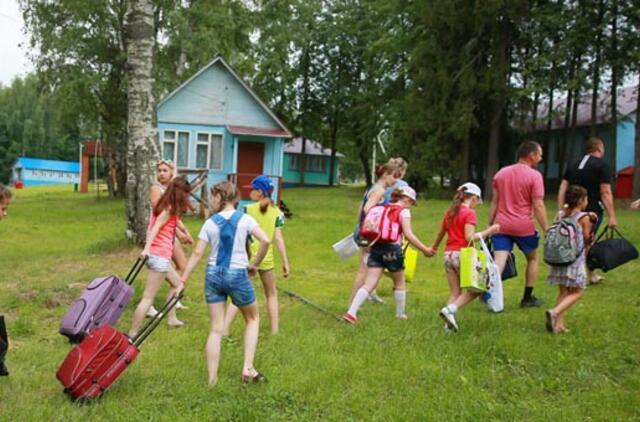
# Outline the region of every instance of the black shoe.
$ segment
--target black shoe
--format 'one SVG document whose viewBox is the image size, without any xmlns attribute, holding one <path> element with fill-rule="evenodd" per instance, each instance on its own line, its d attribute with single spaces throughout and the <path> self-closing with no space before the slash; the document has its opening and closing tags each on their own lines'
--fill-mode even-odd
<svg viewBox="0 0 640 422">
<path fill-rule="evenodd" d="M 4 362 L 0 362 L 0 376 L 8 376 L 9 374 L 8 370 L 5 365 Z"/>
<path fill-rule="evenodd" d="M 522 308 L 533 307 L 539 307 L 543 305 L 544 301 L 541 299 L 539 299 L 532 295 L 530 298 L 523 298 L 520 303 L 520 307 Z"/>
</svg>

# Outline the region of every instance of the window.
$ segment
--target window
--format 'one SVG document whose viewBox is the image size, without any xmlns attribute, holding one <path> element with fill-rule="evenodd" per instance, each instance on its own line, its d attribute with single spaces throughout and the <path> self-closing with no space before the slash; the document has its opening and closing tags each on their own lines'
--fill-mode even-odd
<svg viewBox="0 0 640 422">
<path fill-rule="evenodd" d="M 324 170 L 324 157 L 322 156 L 307 156 L 307 160 L 306 162 L 307 166 L 307 170 L 311 172 L 323 172 Z"/>
<path fill-rule="evenodd" d="M 196 145 L 196 168 L 208 168 L 214 170 L 223 170 L 223 151 L 224 143 L 222 134 L 214 133 L 198 133 Z"/>
<path fill-rule="evenodd" d="M 178 143 L 177 158 L 176 162 L 178 167 L 187 167 L 188 165 L 189 136 L 189 132 L 178 132 Z"/>
<path fill-rule="evenodd" d="M 210 169 L 217 170 L 222 170 L 223 166 L 223 136 L 219 134 L 211 134 L 211 152 Z"/>
<path fill-rule="evenodd" d="M 175 132 L 171 131 L 164 131 L 164 137 L 162 147 L 162 155 L 163 159 L 168 160 L 174 161 L 175 153 Z"/>
<path fill-rule="evenodd" d="M 306 161 L 305 172 L 324 172 L 324 156 L 306 156 Z M 289 169 L 295 171 L 300 171 L 300 154 L 292 154 L 290 156 Z"/>
<path fill-rule="evenodd" d="M 295 171 L 299 170 L 299 166 L 300 156 L 297 154 L 294 154 L 290 155 L 290 169 Z"/>
<path fill-rule="evenodd" d="M 196 168 L 208 168 L 209 150 L 209 135 L 204 133 L 198 133 L 197 137 L 196 150 Z"/>
<path fill-rule="evenodd" d="M 176 163 L 178 167 L 188 167 L 189 145 L 189 137 L 190 133 L 181 131 L 180 132 L 168 130 L 169 131 L 163 131 L 162 154 L 163 159 L 170 160 Z"/>
</svg>

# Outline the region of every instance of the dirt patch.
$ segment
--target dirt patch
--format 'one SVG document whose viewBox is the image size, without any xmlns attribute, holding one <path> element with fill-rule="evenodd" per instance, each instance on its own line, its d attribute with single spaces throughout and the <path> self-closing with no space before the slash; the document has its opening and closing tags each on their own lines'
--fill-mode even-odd
<svg viewBox="0 0 640 422">
<path fill-rule="evenodd" d="M 49 297 L 44 301 L 43 306 L 48 309 L 52 309 L 61 306 L 61 302 L 58 300 L 54 298 Z"/>
<path fill-rule="evenodd" d="M 68 288 L 71 289 L 85 289 L 87 285 L 87 283 L 75 282 L 77 283 L 72 283 L 67 285 Z"/>
<path fill-rule="evenodd" d="M 38 297 L 39 293 L 37 290 L 31 289 L 30 290 L 22 291 L 18 293 L 18 296 L 21 302 L 28 302 L 32 301 L 36 298 Z"/>
</svg>

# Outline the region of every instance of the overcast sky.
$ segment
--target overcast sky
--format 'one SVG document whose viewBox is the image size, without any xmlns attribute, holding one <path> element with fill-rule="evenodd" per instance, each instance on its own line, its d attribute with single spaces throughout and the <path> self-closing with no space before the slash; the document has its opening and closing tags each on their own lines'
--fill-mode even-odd
<svg viewBox="0 0 640 422">
<path fill-rule="evenodd" d="M 27 40 L 22 31 L 23 25 L 17 1 L 15 0 L 0 0 L 0 83 L 7 86 L 15 76 L 23 76 L 33 68 L 26 56 L 23 49 L 19 44 L 26 44 Z"/>
</svg>

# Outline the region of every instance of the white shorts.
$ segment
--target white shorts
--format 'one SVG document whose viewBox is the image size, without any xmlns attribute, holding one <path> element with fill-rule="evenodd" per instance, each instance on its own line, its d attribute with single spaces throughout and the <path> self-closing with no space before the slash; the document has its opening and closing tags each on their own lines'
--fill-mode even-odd
<svg viewBox="0 0 640 422">
<path fill-rule="evenodd" d="M 171 260 L 164 257 L 149 255 L 146 265 L 150 270 L 163 273 L 167 273 L 171 267 Z"/>
</svg>

